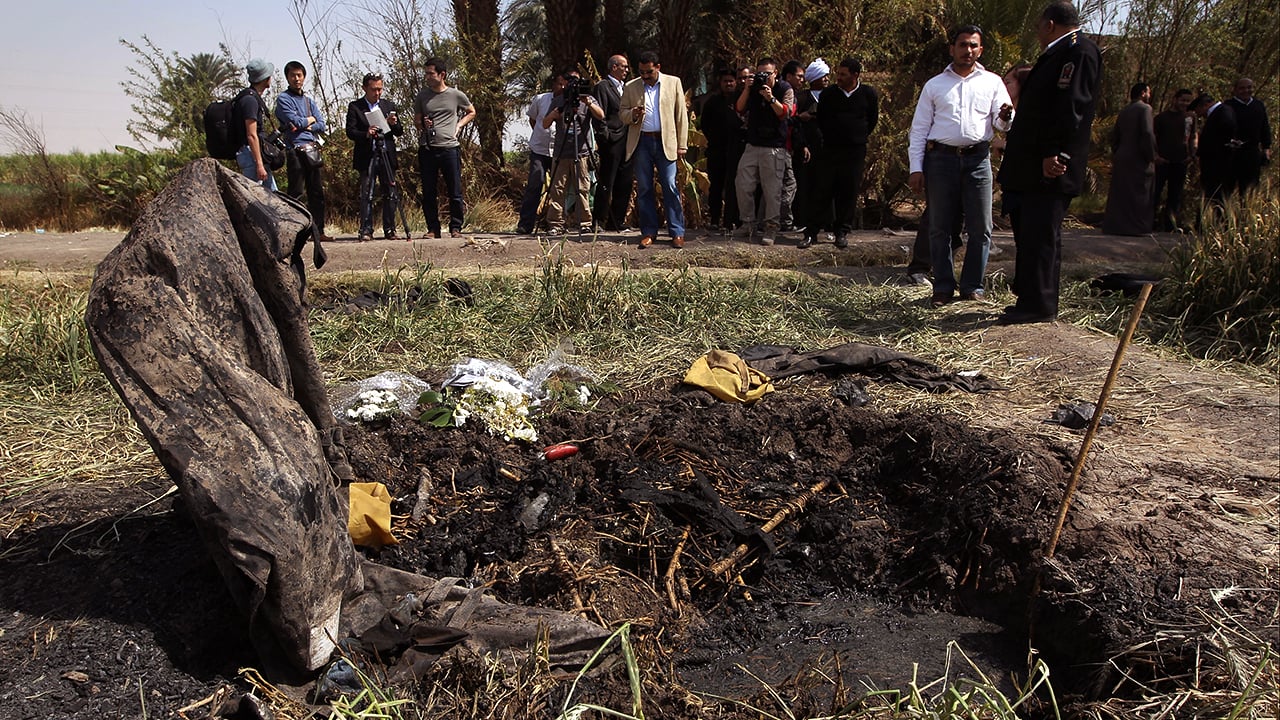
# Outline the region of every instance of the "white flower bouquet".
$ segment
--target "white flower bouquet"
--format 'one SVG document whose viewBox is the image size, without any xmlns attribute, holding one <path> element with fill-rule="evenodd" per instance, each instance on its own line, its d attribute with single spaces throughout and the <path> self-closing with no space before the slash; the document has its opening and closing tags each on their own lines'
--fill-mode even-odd
<svg viewBox="0 0 1280 720">
<path fill-rule="evenodd" d="M 376 423 L 387 420 L 400 412 L 400 404 L 396 394 L 387 390 L 367 390 L 358 394 L 350 407 L 346 410 L 345 414 L 348 420 L 369 424 Z"/>
<path fill-rule="evenodd" d="M 462 393 L 452 411 L 453 424 L 460 427 L 473 417 L 482 422 L 491 435 L 500 436 L 507 440 L 522 440 L 535 443 L 538 435 L 529 418 L 530 408 L 528 396 L 507 381 L 482 376 L 475 379 Z"/>
</svg>

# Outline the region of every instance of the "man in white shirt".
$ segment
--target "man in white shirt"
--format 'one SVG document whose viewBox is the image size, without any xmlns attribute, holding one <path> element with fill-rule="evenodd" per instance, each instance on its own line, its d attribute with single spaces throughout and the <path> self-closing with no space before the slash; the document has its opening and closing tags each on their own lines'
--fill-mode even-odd
<svg viewBox="0 0 1280 720">
<path fill-rule="evenodd" d="M 531 133 L 529 138 L 530 162 L 529 172 L 519 212 L 519 219 L 516 232 L 523 235 L 533 235 L 552 165 L 551 157 L 553 134 L 551 130 L 543 126 L 543 121 L 553 105 L 553 100 L 561 95 L 566 82 L 559 74 L 552 79 L 553 90 L 536 95 L 532 100 L 526 114 L 530 123 Z"/>
<path fill-rule="evenodd" d="M 954 301 L 957 288 L 949 232 L 957 215 L 963 213 L 968 239 L 958 289 L 962 300 L 980 300 L 984 298 L 983 281 L 992 231 L 992 178 L 989 147 L 995 130 L 1008 131 L 1013 115 L 1012 103 L 1001 77 L 984 69 L 978 61 L 982 52 L 982 29 L 966 24 L 953 33 L 950 48 L 953 63 L 925 84 L 916 107 L 909 138 L 909 184 L 915 193 L 925 192 L 929 210 L 930 249 L 934 276 L 932 306 L 938 307 Z"/>
</svg>

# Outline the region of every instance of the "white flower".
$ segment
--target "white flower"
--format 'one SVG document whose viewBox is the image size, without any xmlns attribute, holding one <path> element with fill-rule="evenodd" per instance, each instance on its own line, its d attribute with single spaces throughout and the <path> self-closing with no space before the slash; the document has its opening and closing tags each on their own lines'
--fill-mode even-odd
<svg viewBox="0 0 1280 720">
<path fill-rule="evenodd" d="M 489 433 L 510 440 L 517 439 L 534 443 L 537 438 L 536 431 L 528 420 L 528 396 L 506 381 L 494 379 L 483 375 L 470 385 L 458 400 L 453 416 L 455 425 L 462 426 L 472 414 L 481 420 Z"/>
</svg>

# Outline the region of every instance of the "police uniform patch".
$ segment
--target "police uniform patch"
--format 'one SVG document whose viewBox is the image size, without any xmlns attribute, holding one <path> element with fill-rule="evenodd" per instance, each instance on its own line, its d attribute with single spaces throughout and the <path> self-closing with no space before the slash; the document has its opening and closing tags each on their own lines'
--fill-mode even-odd
<svg viewBox="0 0 1280 720">
<path fill-rule="evenodd" d="M 1057 87 L 1060 89 L 1065 89 L 1069 87 L 1071 83 L 1074 74 L 1075 66 L 1073 62 L 1068 62 L 1063 66 L 1057 82 Z"/>
</svg>

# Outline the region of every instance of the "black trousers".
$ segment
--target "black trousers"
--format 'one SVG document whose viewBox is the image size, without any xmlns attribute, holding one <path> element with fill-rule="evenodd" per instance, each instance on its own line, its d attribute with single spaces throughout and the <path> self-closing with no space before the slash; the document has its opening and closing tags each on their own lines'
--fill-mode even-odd
<svg viewBox="0 0 1280 720">
<path fill-rule="evenodd" d="M 822 157 L 818 160 L 812 188 L 809 194 L 809 234 L 815 236 L 819 225 L 828 226 L 842 237 L 852 230 L 862 183 L 867 149 L 866 144 L 847 145 L 829 146 L 823 150 Z M 826 207 L 832 207 L 834 214 L 829 223 L 824 216 Z"/>
<path fill-rule="evenodd" d="M 1153 206 L 1157 213 L 1155 227 L 1161 230 L 1171 230 L 1175 229 L 1183 200 L 1187 171 L 1186 162 L 1156 163 L 1153 186 Z M 1161 197 L 1165 192 L 1167 186 L 1167 197 L 1161 209 Z"/>
<path fill-rule="evenodd" d="M 735 181 L 742 148 L 736 144 L 728 146 L 712 146 L 707 149 L 707 171 L 709 183 L 708 194 L 708 220 L 711 225 L 723 225 L 731 228 L 739 225 L 739 213 Z"/>
<path fill-rule="evenodd" d="M 286 155 L 286 164 L 287 194 L 300 202 L 305 191 L 306 204 L 312 217 L 312 222 L 317 234 L 323 236 L 325 232 L 325 214 L 326 210 L 321 167 L 310 167 L 298 156 L 301 155 L 291 149 Z"/>
<path fill-rule="evenodd" d="M 593 205 L 593 216 L 597 225 L 608 231 L 616 231 L 625 226 L 633 182 L 632 168 L 626 157 L 626 138 L 616 141 L 600 140 L 601 136 L 597 135 L 597 145 L 599 149 L 600 162 L 596 177 L 596 186 Z"/>
<path fill-rule="evenodd" d="M 1061 254 L 1061 225 L 1072 197 L 1058 193 L 1032 192 L 1022 191 L 1017 194 L 1017 201 L 1009 210 L 1014 229 L 1014 237 L 1016 250 L 1015 273 L 1011 286 L 1017 297 L 1015 307 L 1018 312 L 1040 316 L 1055 317 L 1058 312 Z"/>
</svg>

